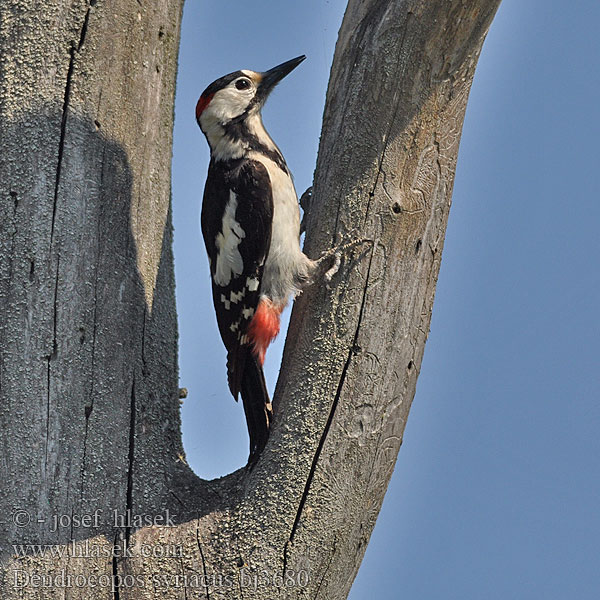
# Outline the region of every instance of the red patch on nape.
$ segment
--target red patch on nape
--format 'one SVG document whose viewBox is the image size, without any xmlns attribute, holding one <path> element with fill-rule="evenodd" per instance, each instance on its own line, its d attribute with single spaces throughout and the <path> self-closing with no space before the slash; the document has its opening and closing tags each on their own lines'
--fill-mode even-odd
<svg viewBox="0 0 600 600">
<path fill-rule="evenodd" d="M 263 365 L 267 348 L 274 338 L 278 335 L 280 328 L 280 316 L 284 306 L 277 306 L 267 299 L 263 297 L 259 303 L 256 311 L 249 325 L 247 332 L 248 337 L 253 347 L 252 349 L 253 353 L 259 360 L 261 365 Z"/>
<path fill-rule="evenodd" d="M 206 95 L 202 95 L 199 99 L 196 108 L 196 118 L 198 122 L 202 113 L 206 108 L 209 104 L 214 96 L 214 94 L 208 94 Z"/>
</svg>

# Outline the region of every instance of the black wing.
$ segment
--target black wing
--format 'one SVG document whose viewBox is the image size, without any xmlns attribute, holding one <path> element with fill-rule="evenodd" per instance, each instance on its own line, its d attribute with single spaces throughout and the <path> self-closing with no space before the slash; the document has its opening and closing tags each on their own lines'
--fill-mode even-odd
<svg viewBox="0 0 600 600">
<path fill-rule="evenodd" d="M 210 262 L 213 298 L 219 330 L 228 354 L 228 379 L 231 392 L 237 400 L 246 361 L 250 354 L 246 331 L 258 305 L 263 268 L 270 244 L 273 205 L 269 175 L 263 164 L 255 161 L 243 159 L 227 163 L 211 161 L 204 193 L 201 218 L 203 236 Z"/>
</svg>

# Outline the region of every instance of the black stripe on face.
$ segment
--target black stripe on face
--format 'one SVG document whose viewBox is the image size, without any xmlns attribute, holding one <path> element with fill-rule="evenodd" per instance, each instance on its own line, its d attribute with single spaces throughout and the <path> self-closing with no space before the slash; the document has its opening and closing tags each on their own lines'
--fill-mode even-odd
<svg viewBox="0 0 600 600">
<path fill-rule="evenodd" d="M 242 140 L 249 143 L 248 150 L 256 151 L 270 159 L 283 171 L 289 175 L 289 171 L 286 163 L 282 155 L 277 149 L 269 148 L 260 141 L 257 136 L 251 133 L 245 120 L 248 115 L 250 106 L 242 115 L 223 125 L 224 132 L 233 141 Z"/>
</svg>

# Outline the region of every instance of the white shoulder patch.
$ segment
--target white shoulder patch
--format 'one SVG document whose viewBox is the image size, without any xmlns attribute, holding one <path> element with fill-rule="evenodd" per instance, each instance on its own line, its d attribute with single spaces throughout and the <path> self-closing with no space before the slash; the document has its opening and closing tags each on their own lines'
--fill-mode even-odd
<svg viewBox="0 0 600 600">
<path fill-rule="evenodd" d="M 215 242 L 217 249 L 217 253 L 214 277 L 216 285 L 225 286 L 229 284 L 233 276 L 239 276 L 243 271 L 243 260 L 238 248 L 239 244 L 246 234 L 240 225 L 235 219 L 235 215 L 237 207 L 237 196 L 232 190 L 224 213 L 222 223 L 222 230 L 216 237 Z"/>
</svg>

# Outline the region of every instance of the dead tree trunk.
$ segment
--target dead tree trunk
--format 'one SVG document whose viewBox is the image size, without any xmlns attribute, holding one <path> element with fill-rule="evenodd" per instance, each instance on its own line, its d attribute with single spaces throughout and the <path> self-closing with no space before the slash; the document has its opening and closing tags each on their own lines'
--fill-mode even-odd
<svg viewBox="0 0 600 600">
<path fill-rule="evenodd" d="M 315 284 L 295 305 L 275 400 L 275 424 L 271 439 L 256 468 L 209 482 L 198 479 L 182 462 L 177 391 L 176 328 L 169 206 L 169 181 L 173 94 L 181 2 L 158 0 L 152 3 L 51 0 L 41 8 L 32 2 L 0 0 L 0 116 L 2 217 L 0 224 L 0 383 L 2 598 L 170 598 L 345 598 L 359 566 L 399 450 L 428 331 L 465 107 L 479 52 L 499 0 L 350 0 L 339 36 L 329 87 L 306 246 L 311 257 L 350 235 L 369 240 L 346 257 L 330 284 Z M 48 544 L 43 557 L 20 544 Z"/>
<path fill-rule="evenodd" d="M 110 514 L 143 505 L 154 513 L 172 501 L 169 471 L 181 450 L 177 388 L 177 340 L 169 207 L 174 87 L 182 1 L 167 0 L 143 3 L 122 1 L 51 0 L 46 2 L 0 0 L 0 183 L 2 216 L 0 222 L 0 455 L 0 543 L 4 556 L 14 554 L 13 543 L 44 543 L 64 547 L 71 539 L 84 540 L 100 536 L 110 548 L 120 533 L 110 522 Z M 91 556 L 76 563 L 66 556 L 62 559 L 15 560 L 7 567 L 1 597 L 61 597 L 62 591 L 15 575 L 15 570 L 59 574 L 63 568 L 82 573 L 113 573 L 113 558 Z M 99 514 L 93 526 L 77 523 L 79 516 Z M 67 590 L 67 597 L 90 597 L 90 589 Z M 91 590 L 95 598 L 113 597 L 109 586 L 108 592 Z"/>
</svg>

